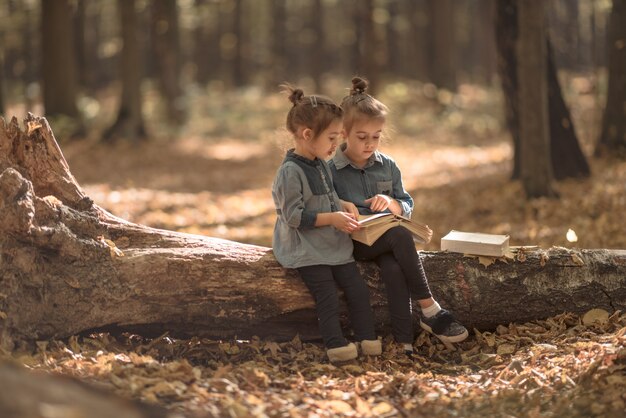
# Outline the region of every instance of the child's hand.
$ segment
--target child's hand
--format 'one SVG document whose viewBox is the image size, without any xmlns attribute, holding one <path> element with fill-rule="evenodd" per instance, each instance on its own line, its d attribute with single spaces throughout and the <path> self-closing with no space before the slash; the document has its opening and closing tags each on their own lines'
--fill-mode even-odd
<svg viewBox="0 0 626 418">
<path fill-rule="evenodd" d="M 359 226 L 353 214 L 348 212 L 332 212 L 331 225 L 335 227 L 338 230 L 349 234 L 356 230 Z"/>
<path fill-rule="evenodd" d="M 341 202 L 342 210 L 345 212 L 351 213 L 354 217 L 354 218 L 358 220 L 359 213 L 357 208 L 353 203 L 348 201 L 340 200 Z"/>
<path fill-rule="evenodd" d="M 386 195 L 382 194 L 378 194 L 373 197 L 364 201 L 366 203 L 370 203 L 370 209 L 375 212 L 382 212 L 389 208 L 393 200 L 392 198 Z"/>
</svg>

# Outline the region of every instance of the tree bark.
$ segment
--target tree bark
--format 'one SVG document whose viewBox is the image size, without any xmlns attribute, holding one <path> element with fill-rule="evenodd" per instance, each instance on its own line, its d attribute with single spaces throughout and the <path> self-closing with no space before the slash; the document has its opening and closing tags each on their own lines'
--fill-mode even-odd
<svg viewBox="0 0 626 418">
<path fill-rule="evenodd" d="M 626 0 L 613 0 L 613 6 L 609 20 L 608 53 L 608 83 L 606 104 L 603 117 L 601 135 L 595 151 L 597 155 L 619 154 L 622 158 L 626 157 Z"/>
<path fill-rule="evenodd" d="M 73 36 L 72 13 L 70 2 L 66 0 L 49 0 L 41 2 L 42 10 L 41 20 L 42 82 L 44 107 L 48 115 L 61 115 L 76 119 L 80 118 L 76 101 L 77 94 L 76 69 L 76 61 L 73 49 L 74 45 Z"/>
<path fill-rule="evenodd" d="M 167 119 L 178 126 L 184 124 L 185 116 L 184 99 L 180 82 L 181 72 L 181 61 L 179 25 L 178 21 L 179 15 L 176 0 L 157 0 L 152 2 L 152 15 L 151 23 L 153 48 L 155 57 L 160 90 L 164 100 L 167 111 Z"/>
<path fill-rule="evenodd" d="M 117 4 L 120 17 L 123 45 L 120 60 L 121 98 L 117 118 L 113 125 L 107 129 L 103 135 L 104 140 L 110 142 L 122 138 L 135 141 L 147 138 L 143 120 L 142 111 L 141 89 L 142 69 L 140 62 L 140 53 L 137 23 L 137 14 L 135 8 L 135 0 L 118 0 Z"/>
<path fill-rule="evenodd" d="M 167 330 L 175 336 L 234 337 L 244 338 L 255 335 L 280 339 L 291 338 L 298 332 L 304 339 L 318 336 L 313 300 L 294 270 L 283 269 L 276 261 L 270 249 L 214 238 L 155 229 L 121 220 L 96 205 L 83 192 L 71 173 L 46 120 L 28 115 L 23 132 L 15 118 L 7 125 L 0 118 L 0 346 L 9 349 L 20 343 L 49 338 L 61 338 L 89 330 L 116 327 L 146 335 Z M 499 324 L 543 318 L 567 311 L 579 313 L 598 307 L 610 310 L 626 308 L 626 250 L 573 250 L 554 248 L 549 250 L 518 251 L 516 260 L 484 266 L 477 259 L 446 252 L 424 252 L 422 256 L 431 287 L 436 298 L 470 328 L 489 329 Z M 379 326 L 388 325 L 386 300 L 377 269 L 372 263 L 359 263 L 371 290 L 371 300 Z"/>
<path fill-rule="evenodd" d="M 569 110 L 564 100 L 558 79 L 552 45 L 546 38 L 547 81 L 548 85 L 549 127 L 551 165 L 554 178 L 558 180 L 569 178 L 582 178 L 589 177 L 591 173 L 587 160 L 580 146 Z"/>
<path fill-rule="evenodd" d="M 3 46 L 0 46 L 0 115 L 4 115 L 5 111 L 5 103 L 4 82 L 5 78 L 4 73 L 4 53 Z"/>
<path fill-rule="evenodd" d="M 567 178 L 586 177 L 590 176 L 590 168 L 580 146 L 569 111 L 563 97 L 558 79 L 550 42 L 546 37 L 546 44 L 547 68 L 549 129 L 551 166 L 554 178 L 560 180 Z M 519 37 L 518 28 L 518 16 L 516 0 L 500 0 L 496 3 L 497 9 L 496 26 L 496 41 L 498 53 L 498 72 L 504 94 L 506 122 L 508 129 L 512 136 L 514 149 L 512 179 L 520 179 L 521 161 L 520 117 L 519 100 L 520 92 L 515 45 Z"/>
<path fill-rule="evenodd" d="M 432 39 L 430 79 L 438 88 L 444 88 L 451 91 L 456 91 L 458 86 L 456 70 L 456 53 L 455 26 L 456 24 L 455 13 L 457 5 L 449 0 L 429 0 L 428 4 L 432 22 L 431 26 L 432 30 L 431 39 Z"/>
<path fill-rule="evenodd" d="M 519 26 L 519 36 L 517 44 L 517 64 L 519 80 L 520 144 L 521 167 L 520 175 L 527 198 L 546 197 L 553 197 L 557 195 L 553 187 L 553 174 L 551 163 L 548 105 L 548 92 L 546 72 L 545 17 L 543 3 L 527 0 L 518 0 Z"/>
</svg>

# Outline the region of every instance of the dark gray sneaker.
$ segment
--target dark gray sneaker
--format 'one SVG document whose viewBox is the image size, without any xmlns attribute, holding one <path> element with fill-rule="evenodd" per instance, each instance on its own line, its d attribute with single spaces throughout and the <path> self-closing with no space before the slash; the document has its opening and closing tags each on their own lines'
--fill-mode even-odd
<svg viewBox="0 0 626 418">
<path fill-rule="evenodd" d="M 425 330 L 431 333 L 445 343 L 454 343 L 464 341 L 468 336 L 468 332 L 466 328 L 456 320 L 450 312 L 444 309 L 442 309 L 432 317 L 428 318 L 420 315 L 420 326 Z"/>
</svg>

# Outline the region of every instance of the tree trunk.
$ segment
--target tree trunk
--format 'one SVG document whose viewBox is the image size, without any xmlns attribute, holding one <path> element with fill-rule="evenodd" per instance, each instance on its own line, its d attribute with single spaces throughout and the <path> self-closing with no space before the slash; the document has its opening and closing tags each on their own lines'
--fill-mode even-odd
<svg viewBox="0 0 626 418">
<path fill-rule="evenodd" d="M 495 29 L 495 36 L 498 55 L 497 68 L 505 103 L 505 117 L 506 125 L 511 135 L 514 149 L 512 179 L 520 179 L 520 147 L 519 116 L 518 83 L 516 49 L 516 44 L 518 37 L 517 7 L 516 0 L 498 0 L 496 4 Z"/>
<path fill-rule="evenodd" d="M 380 86 L 381 55 L 382 49 L 375 30 L 373 18 L 374 8 L 374 0 L 361 0 L 354 3 L 353 19 L 355 27 L 356 39 L 355 49 L 356 59 L 351 73 L 360 75 L 368 79 L 369 83 L 368 93 L 375 95 L 377 90 Z"/>
<path fill-rule="evenodd" d="M 15 117 L 8 126 L 0 119 L 0 325 L 0 345 L 8 349 L 23 341 L 65 337 L 88 330 L 116 327 L 144 334 L 167 331 L 176 336 L 230 337 L 244 338 L 255 335 L 280 339 L 291 338 L 298 332 L 304 339 L 318 336 L 313 300 L 294 270 L 283 269 L 276 261 L 270 249 L 214 238 L 155 229 L 127 222 L 112 215 L 96 205 L 85 195 L 71 174 L 46 120 L 28 115 L 23 133 Z M 548 250 L 518 251 L 516 261 L 500 262 L 485 267 L 476 259 L 453 253 L 435 252 L 421 253 L 435 297 L 470 328 L 489 329 L 498 324 L 544 318 L 566 311 L 582 313 L 591 308 L 599 307 L 609 310 L 626 309 L 626 250 L 573 250 L 555 248 Z M 371 289 L 371 300 L 379 326 L 388 325 L 386 298 L 376 267 L 371 263 L 359 263 Z"/>
<path fill-rule="evenodd" d="M 5 101 L 4 82 L 5 78 L 4 73 L 4 53 L 3 46 L 0 46 L 0 115 L 4 115 L 5 111 Z"/>
<path fill-rule="evenodd" d="M 135 0 L 118 0 L 117 5 L 120 16 L 123 45 L 120 62 L 121 94 L 121 100 L 116 121 L 103 135 L 104 141 L 112 141 L 123 138 L 135 141 L 147 138 L 142 115 L 141 89 L 142 69 L 140 62 L 140 53 L 137 23 L 137 14 L 135 8 Z"/>
<path fill-rule="evenodd" d="M 309 52 L 308 56 L 309 66 L 309 73 L 315 84 L 315 91 L 322 92 L 322 77 L 324 73 L 328 68 L 329 61 L 326 57 L 326 39 L 324 28 L 325 15 L 324 4 L 322 0 L 314 0 L 310 6 L 311 10 L 308 25 L 313 36 L 306 48 Z"/>
<path fill-rule="evenodd" d="M 547 62 L 549 121 L 549 133 L 551 164 L 553 174 L 555 179 L 560 180 L 568 178 L 581 178 L 590 176 L 590 168 L 586 158 L 580 146 L 569 110 L 564 100 L 558 79 L 553 50 L 550 41 L 546 38 L 547 56 Z"/>
<path fill-rule="evenodd" d="M 287 81 L 288 67 L 288 62 L 287 58 L 288 52 L 288 42 L 289 38 L 287 35 L 286 19 L 287 14 L 286 7 L 286 0 L 273 0 L 271 4 L 272 31 L 271 34 L 271 62 L 267 62 L 267 69 L 269 76 L 268 89 L 273 91 L 276 90 L 278 85 Z"/>
<path fill-rule="evenodd" d="M 41 2 L 42 8 L 41 23 L 42 79 L 44 107 L 47 115 L 61 115 L 76 119 L 80 117 L 76 103 L 77 92 L 76 73 L 76 62 L 74 54 L 72 12 L 69 0 L 47 0 Z"/>
<path fill-rule="evenodd" d="M 456 57 L 455 26 L 456 24 L 454 14 L 456 5 L 449 0 L 429 0 L 429 8 L 431 15 L 432 22 L 431 26 L 432 30 L 432 49 L 430 79 L 438 88 L 443 88 L 453 91 L 457 91 L 457 81 L 455 55 Z"/>
<path fill-rule="evenodd" d="M 182 89 L 180 83 L 180 64 L 181 58 L 179 37 L 178 10 L 176 0 L 153 0 L 152 5 L 151 31 L 160 90 L 166 105 L 168 121 L 180 126 L 184 122 L 185 114 Z"/>
<path fill-rule="evenodd" d="M 423 81 L 430 81 L 430 66 L 427 58 L 431 56 L 431 45 L 429 33 L 431 23 L 428 17 L 427 6 L 423 0 L 408 0 L 408 7 L 409 28 L 410 38 L 408 42 L 408 51 L 406 55 L 407 65 L 409 69 L 405 76 Z"/>
<path fill-rule="evenodd" d="M 246 33 L 248 29 L 244 23 L 244 9 L 243 0 L 234 0 L 232 31 L 235 40 L 233 61 L 232 62 L 232 78 L 234 86 L 241 87 L 246 84 L 246 69 L 247 62 L 245 42 L 246 42 L 244 34 Z"/>
<path fill-rule="evenodd" d="M 518 16 L 516 0 L 500 0 L 496 3 L 497 9 L 495 26 L 496 30 L 496 42 L 498 53 L 498 72 L 504 95 L 506 124 L 512 137 L 514 149 L 512 179 L 519 179 L 522 162 L 521 155 L 519 94 L 520 90 L 518 76 L 518 62 L 515 53 L 515 45 L 519 38 L 518 29 Z M 571 177 L 587 177 L 590 173 L 589 166 L 579 144 L 569 112 L 563 98 L 557 76 L 557 72 L 553 57 L 550 52 L 551 47 L 549 42 L 546 38 L 547 51 L 548 103 L 550 142 L 550 152 L 551 165 L 554 178 L 559 180 Z"/>
<path fill-rule="evenodd" d="M 519 26 L 519 35 L 517 49 L 517 63 L 519 79 L 519 99 L 520 121 L 521 180 L 528 198 L 547 197 L 555 197 L 556 193 L 552 185 L 553 177 L 550 148 L 548 104 L 548 92 L 546 72 L 545 15 L 543 3 L 532 0 L 518 0 Z"/>
<path fill-rule="evenodd" d="M 618 154 L 626 158 L 626 0 L 613 0 L 613 8 L 609 19 L 608 54 L 608 90 L 606 105 L 604 111 L 601 135 L 596 150 L 596 154 Z"/>
</svg>

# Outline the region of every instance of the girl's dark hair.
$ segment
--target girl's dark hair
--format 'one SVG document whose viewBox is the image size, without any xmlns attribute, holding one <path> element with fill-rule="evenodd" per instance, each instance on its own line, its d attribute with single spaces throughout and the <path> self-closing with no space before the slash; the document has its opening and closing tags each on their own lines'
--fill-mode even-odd
<svg viewBox="0 0 626 418">
<path fill-rule="evenodd" d="M 331 99 L 325 96 L 317 95 L 311 95 L 305 96 L 302 89 L 294 87 L 288 84 L 283 84 L 281 87 L 283 91 L 287 93 L 290 101 L 293 105 L 287 116 L 286 123 L 286 128 L 293 134 L 297 134 L 299 128 L 302 127 L 312 129 L 314 139 L 329 126 L 333 121 L 342 117 L 343 113 L 342 109 Z"/>
<path fill-rule="evenodd" d="M 350 90 L 350 94 L 343 99 L 341 105 L 344 112 L 343 124 L 345 131 L 350 132 L 356 120 L 365 119 L 377 119 L 385 121 L 389 109 L 384 104 L 367 93 L 367 89 L 369 84 L 365 78 L 355 77 L 352 80 L 352 86 Z"/>
</svg>

